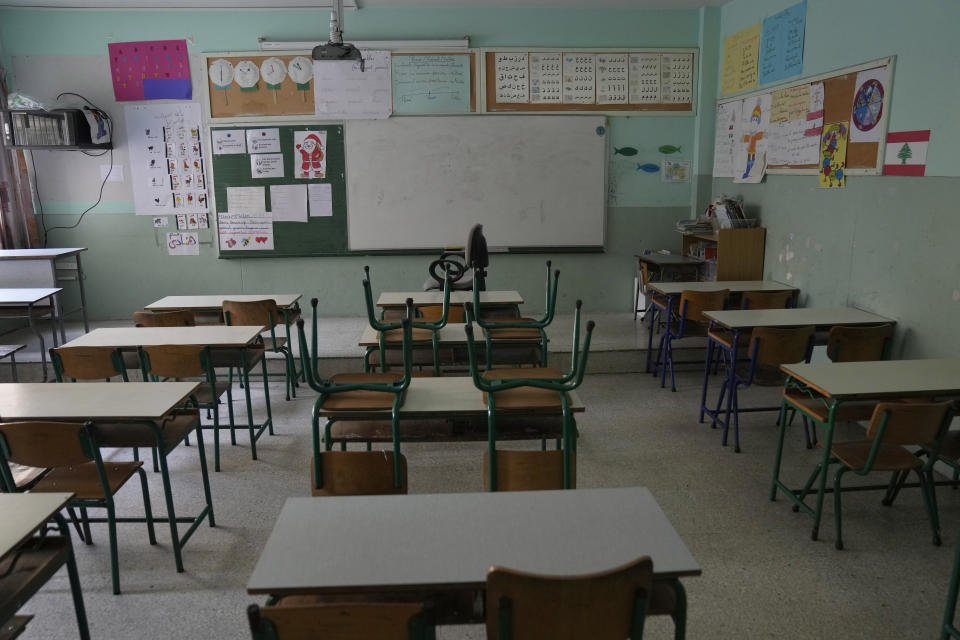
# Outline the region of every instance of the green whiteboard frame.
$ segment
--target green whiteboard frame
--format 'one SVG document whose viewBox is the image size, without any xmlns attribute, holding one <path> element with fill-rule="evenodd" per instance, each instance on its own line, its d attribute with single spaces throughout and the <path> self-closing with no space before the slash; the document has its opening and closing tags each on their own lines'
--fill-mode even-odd
<svg viewBox="0 0 960 640">
<path fill-rule="evenodd" d="M 257 124 L 247 123 L 232 125 L 220 124 L 210 127 L 210 132 L 221 130 L 241 130 L 267 128 L 279 128 L 285 178 L 254 179 L 251 175 L 250 154 L 210 154 L 216 218 L 220 212 L 227 212 L 226 188 L 232 187 L 264 186 L 267 209 L 271 210 L 269 185 L 279 185 L 328 183 L 332 185 L 333 217 L 309 217 L 307 223 L 293 222 L 274 222 L 274 250 L 244 251 L 219 250 L 219 259 L 334 256 L 355 255 L 347 246 L 347 219 L 344 132 L 343 124 L 277 124 L 265 121 Z M 294 178 L 296 166 L 293 139 L 293 131 L 319 130 L 327 132 L 326 178 L 317 180 L 299 180 Z M 219 219 L 217 219 L 217 245 L 219 248 Z"/>
</svg>

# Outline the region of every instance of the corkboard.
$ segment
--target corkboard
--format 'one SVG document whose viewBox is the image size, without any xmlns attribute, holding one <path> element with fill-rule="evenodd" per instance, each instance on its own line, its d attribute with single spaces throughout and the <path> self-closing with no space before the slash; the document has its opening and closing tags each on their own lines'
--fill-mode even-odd
<svg viewBox="0 0 960 640">
<path fill-rule="evenodd" d="M 288 76 L 283 79 L 279 92 L 267 88 L 266 83 L 262 78 L 258 81 L 257 90 L 245 91 L 235 81 L 226 89 L 217 89 L 208 76 L 207 89 L 209 96 L 210 118 L 225 118 L 243 116 L 271 116 L 314 115 L 313 80 L 309 84 L 309 89 L 304 91 L 297 89 L 297 84 Z M 264 60 L 273 57 L 283 60 L 285 64 L 297 56 L 304 55 L 309 58 L 309 53 L 300 53 L 279 55 L 268 53 L 264 54 L 233 56 L 208 55 L 205 62 L 207 70 L 211 62 L 222 57 L 234 65 L 243 60 L 250 60 L 259 67 Z"/>
<path fill-rule="evenodd" d="M 475 54 L 472 52 L 459 53 L 447 52 L 426 52 L 401 52 L 393 53 L 391 57 L 406 56 L 451 56 L 456 55 L 469 56 L 470 64 L 470 112 L 476 112 L 477 100 L 477 80 L 475 68 Z"/>
<path fill-rule="evenodd" d="M 627 112 L 686 112 L 691 113 L 695 110 L 693 103 L 655 103 L 633 104 L 598 104 L 518 103 L 496 103 L 496 93 L 493 88 L 495 84 L 495 51 L 485 52 L 484 69 L 486 88 L 486 96 L 485 103 L 487 112 Z M 697 53 L 693 52 L 693 70 L 697 69 Z M 622 51 L 612 51 L 612 53 L 632 53 L 628 48 Z M 663 53 L 674 53 L 674 50 L 663 50 Z M 695 76 L 694 81 L 695 89 L 697 80 Z M 603 53 L 602 50 L 594 53 Z"/>
</svg>

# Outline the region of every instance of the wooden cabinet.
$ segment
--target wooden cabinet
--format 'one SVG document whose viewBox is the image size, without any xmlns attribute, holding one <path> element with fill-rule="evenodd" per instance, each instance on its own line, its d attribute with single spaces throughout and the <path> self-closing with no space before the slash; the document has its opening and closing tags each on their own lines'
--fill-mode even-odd
<svg viewBox="0 0 960 640">
<path fill-rule="evenodd" d="M 683 235 L 681 248 L 684 255 L 691 255 L 704 258 L 705 262 L 701 268 L 701 280 L 728 280 L 735 281 L 763 279 L 763 272 L 765 241 L 765 228 L 744 228 L 742 229 L 722 229 L 712 234 L 695 234 Z"/>
</svg>

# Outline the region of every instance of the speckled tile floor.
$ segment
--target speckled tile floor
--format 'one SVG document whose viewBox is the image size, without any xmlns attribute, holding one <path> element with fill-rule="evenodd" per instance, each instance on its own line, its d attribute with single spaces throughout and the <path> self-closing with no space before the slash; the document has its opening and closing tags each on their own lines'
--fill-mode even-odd
<svg viewBox="0 0 960 640">
<path fill-rule="evenodd" d="M 648 486 L 704 571 L 701 577 L 685 580 L 689 598 L 689 638 L 931 638 L 937 635 L 960 517 L 960 492 L 939 490 L 944 545 L 933 547 L 922 503 L 917 491 L 905 491 L 893 508 L 881 508 L 878 493 L 849 493 L 844 498 L 845 551 L 834 550 L 833 507 L 828 504 L 819 542 L 809 540 L 810 518 L 793 513 L 785 501 L 769 502 L 768 494 L 775 436 L 772 413 L 747 414 L 742 421 L 742 454 L 720 446 L 720 433 L 698 422 L 699 372 L 690 369 L 680 374 L 678 393 L 662 390 L 650 375 L 588 375 L 580 392 L 588 410 L 579 421 L 578 486 Z M 251 461 L 245 433 L 238 434 L 238 446 L 223 446 L 223 471 L 210 474 L 218 527 L 201 526 L 184 550 L 185 573 L 176 574 L 166 526 L 157 526 L 158 547 L 148 545 L 143 525 L 119 525 L 122 596 L 111 595 L 106 530 L 95 526 L 93 547 L 74 541 L 93 638 L 247 638 L 244 608 L 257 599 L 245 594 L 246 582 L 285 498 L 308 494 L 310 390 L 289 402 L 282 401 L 282 383 L 271 384 L 277 436 L 263 436 L 258 445 L 260 460 Z M 481 443 L 405 445 L 411 493 L 481 491 Z M 77 637 L 66 578 L 61 571 L 22 611 L 36 615 L 23 638 L 53 639 Z M 169 456 L 176 504 L 182 514 L 198 510 L 201 496 L 197 448 L 180 447 Z M 805 449 L 799 427 L 788 432 L 783 475 L 792 482 L 803 482 L 818 454 Z M 132 483 L 119 492 L 118 513 L 140 513 L 139 487 Z M 439 637 L 450 640 L 484 638 L 483 626 L 441 628 Z M 778 389 L 748 389 L 742 397 L 743 406 L 774 402 Z M 666 619 L 648 621 L 648 638 L 672 638 L 672 625 Z M 149 473 L 154 510 L 162 511 L 160 476 Z M 323 323 L 332 340 L 350 326 Z M 261 387 L 253 385 L 256 412 L 263 412 Z M 841 435 L 860 438 L 863 429 L 850 424 Z M 634 324 L 627 315 L 618 333 Z M 236 406 L 240 423 L 244 415 L 241 400 Z M 318 546 L 337 542 L 317 539 Z M 128 452 L 109 452 L 126 459 Z"/>
</svg>

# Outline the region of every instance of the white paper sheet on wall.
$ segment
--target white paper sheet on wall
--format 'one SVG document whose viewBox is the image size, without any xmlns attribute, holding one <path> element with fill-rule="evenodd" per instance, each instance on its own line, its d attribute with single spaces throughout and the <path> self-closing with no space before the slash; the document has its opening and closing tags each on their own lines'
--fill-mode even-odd
<svg viewBox="0 0 960 640">
<path fill-rule="evenodd" d="M 261 129 L 246 129 L 246 145 L 249 153 L 253 154 L 266 153 L 281 153 L 279 128 L 265 128 Z"/>
<path fill-rule="evenodd" d="M 310 217 L 329 217 L 333 215 L 332 202 L 332 185 L 327 183 L 321 183 L 319 184 L 311 184 L 308 186 L 309 198 L 309 213 Z"/>
<path fill-rule="evenodd" d="M 239 213 L 235 212 L 220 212 L 218 216 L 218 223 L 219 245 L 221 250 L 240 251 L 274 250 L 274 243 L 273 219 L 270 214 Z"/>
<path fill-rule="evenodd" d="M 392 112 L 391 53 L 387 51 L 365 50 L 362 53 L 364 61 L 364 71 L 360 70 L 360 61 L 318 61 L 313 64 L 314 80 L 315 116 L 336 119 L 357 119 L 388 118 Z"/>
<path fill-rule="evenodd" d="M 215 130 L 211 131 L 211 136 L 213 148 L 213 153 L 218 155 L 241 154 L 247 153 L 246 143 L 243 129 L 235 129 L 233 130 Z"/>
<path fill-rule="evenodd" d="M 562 55 L 558 53 L 530 53 L 529 58 L 530 86 L 530 103 L 561 103 L 562 78 Z"/>
<path fill-rule="evenodd" d="M 495 87 L 496 103 L 527 103 L 529 99 L 529 69 L 528 54 L 524 52 L 506 52 L 495 54 Z"/>
<path fill-rule="evenodd" d="M 718 105 L 715 134 L 713 177 L 733 177 L 733 159 L 735 144 L 740 131 L 739 126 L 743 101 L 739 100 Z"/>
<path fill-rule="evenodd" d="M 661 57 L 659 53 L 635 53 L 629 55 L 629 102 L 634 104 L 653 103 L 661 103 Z"/>
<path fill-rule="evenodd" d="M 171 232 L 166 233 L 168 254 L 178 256 L 199 255 L 199 241 L 197 233 Z"/>
<path fill-rule="evenodd" d="M 232 213 L 262 214 L 266 212 L 265 197 L 265 192 L 264 187 L 227 187 L 226 191 L 227 199 L 227 209 Z"/>
<path fill-rule="evenodd" d="M 271 212 L 274 221 L 278 222 L 282 221 L 308 223 L 307 192 L 307 184 L 297 184 L 295 185 L 270 185 Z"/>
<path fill-rule="evenodd" d="M 596 76 L 596 54 L 571 52 L 563 54 L 562 72 L 563 76 L 562 102 L 569 104 L 593 104 L 595 100 Z"/>
<path fill-rule="evenodd" d="M 628 63 L 627 54 L 597 54 L 596 63 L 597 69 L 596 86 L 597 96 L 596 100 L 597 104 L 626 104 L 628 100 Z"/>
<path fill-rule="evenodd" d="M 284 173 L 283 154 L 279 153 L 272 153 L 270 154 L 254 154 L 250 155 L 251 170 L 251 177 L 255 179 L 278 178 L 284 178 Z"/>
</svg>

